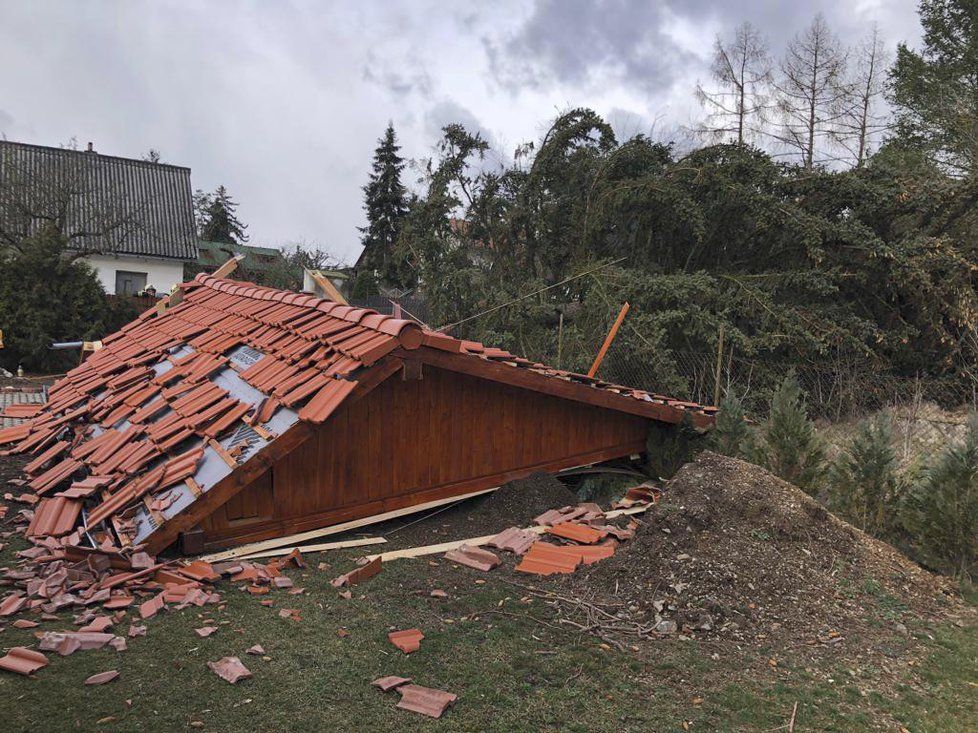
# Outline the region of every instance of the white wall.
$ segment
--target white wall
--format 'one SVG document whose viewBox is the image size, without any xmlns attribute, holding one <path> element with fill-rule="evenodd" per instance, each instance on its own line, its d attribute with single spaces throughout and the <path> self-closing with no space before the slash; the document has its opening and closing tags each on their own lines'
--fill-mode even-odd
<svg viewBox="0 0 978 733">
<path fill-rule="evenodd" d="M 84 258 L 94 269 L 108 294 L 115 294 L 116 272 L 120 270 L 125 271 L 147 273 L 146 285 L 155 287 L 159 296 L 168 294 L 173 286 L 183 281 L 183 261 L 120 255 L 93 255 Z"/>
</svg>

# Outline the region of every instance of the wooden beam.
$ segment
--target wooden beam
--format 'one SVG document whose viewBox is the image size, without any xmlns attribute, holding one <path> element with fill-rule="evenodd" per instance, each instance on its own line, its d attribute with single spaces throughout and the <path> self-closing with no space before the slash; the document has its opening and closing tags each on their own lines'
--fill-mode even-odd
<svg viewBox="0 0 978 733">
<path fill-rule="evenodd" d="M 309 540 L 340 533 L 443 506 L 447 504 L 464 500 L 495 491 L 497 487 L 458 496 L 452 496 L 346 522 L 287 536 L 246 545 L 230 550 L 213 554 L 203 558 L 210 563 L 238 558 L 287 545 L 295 545 Z"/>
<path fill-rule="evenodd" d="M 468 354 L 454 353 L 423 346 L 415 350 L 397 350 L 393 353 L 407 360 L 416 359 L 432 366 L 571 400 L 673 424 L 681 423 L 686 411 L 657 402 L 648 402 L 607 390 L 538 373 L 530 369 L 516 367 Z M 714 417 L 697 412 L 689 412 L 694 427 L 707 428 L 714 424 Z"/>
<path fill-rule="evenodd" d="M 588 377 L 594 377 L 597 371 L 617 333 L 630 307 L 626 300 L 623 305 L 604 342 L 588 372 Z"/>
<path fill-rule="evenodd" d="M 250 560 L 269 557 L 275 557 L 287 555 L 297 549 L 302 553 L 310 553 L 380 544 L 388 542 L 382 537 L 371 537 L 359 539 L 340 541 L 301 546 L 292 546 L 250 554 L 236 558 L 242 560 Z"/>
<path fill-rule="evenodd" d="M 319 270 L 305 270 L 316 283 L 323 291 L 325 295 L 335 302 L 345 305 L 349 305 L 347 301 L 329 279 L 322 275 Z"/>
<path fill-rule="evenodd" d="M 212 276 L 216 278 L 227 278 L 228 275 L 236 269 L 240 261 L 242 261 L 245 257 L 244 253 L 233 256 L 230 258 L 213 272 Z"/>
</svg>

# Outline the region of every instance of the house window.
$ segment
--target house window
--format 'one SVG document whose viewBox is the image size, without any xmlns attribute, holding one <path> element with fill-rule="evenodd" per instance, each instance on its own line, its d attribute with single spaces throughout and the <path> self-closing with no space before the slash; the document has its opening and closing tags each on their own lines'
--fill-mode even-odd
<svg viewBox="0 0 978 733">
<path fill-rule="evenodd" d="M 116 274 L 115 293 L 118 295 L 134 295 L 145 289 L 147 281 L 147 273 L 117 270 Z"/>
</svg>

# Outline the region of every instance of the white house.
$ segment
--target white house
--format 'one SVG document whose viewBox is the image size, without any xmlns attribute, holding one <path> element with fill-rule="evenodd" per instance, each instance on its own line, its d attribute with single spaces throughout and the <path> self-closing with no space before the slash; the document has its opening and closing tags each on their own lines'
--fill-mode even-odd
<svg viewBox="0 0 978 733">
<path fill-rule="evenodd" d="M 197 260 L 197 246 L 189 168 L 140 160 L 101 155 L 89 143 L 87 151 L 40 146 L 0 140 L 0 245 L 5 238 L 12 245 L 45 223 L 54 221 L 68 238 L 70 248 L 85 253 L 108 294 L 135 294 L 151 286 L 162 296 L 183 280 L 183 262 Z"/>
</svg>

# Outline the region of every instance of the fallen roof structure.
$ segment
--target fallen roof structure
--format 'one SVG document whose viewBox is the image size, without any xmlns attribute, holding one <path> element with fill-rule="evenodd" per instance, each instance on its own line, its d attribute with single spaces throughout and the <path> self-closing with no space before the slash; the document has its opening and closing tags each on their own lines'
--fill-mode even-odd
<svg viewBox="0 0 978 733">
<path fill-rule="evenodd" d="M 27 494 L 39 498 L 28 535 L 59 539 L 64 544 L 117 549 L 140 546 L 155 554 L 182 537 L 186 552 L 235 545 L 339 523 L 495 486 L 537 471 L 554 471 L 643 452 L 650 423 L 679 423 L 687 418 L 700 429 L 712 424 L 716 410 L 538 364 L 503 351 L 422 328 L 419 324 L 327 300 L 201 274 L 165 302 L 102 341 L 104 347 L 54 385 L 38 415 L 0 432 L 0 451 L 36 454 L 27 469 Z"/>
</svg>

